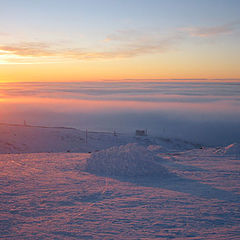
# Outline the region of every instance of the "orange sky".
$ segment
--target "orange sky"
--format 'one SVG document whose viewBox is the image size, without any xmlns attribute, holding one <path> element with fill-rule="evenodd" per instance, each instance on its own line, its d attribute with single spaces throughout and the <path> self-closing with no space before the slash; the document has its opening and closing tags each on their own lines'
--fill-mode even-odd
<svg viewBox="0 0 240 240">
<path fill-rule="evenodd" d="M 204 61 L 197 60 L 192 62 L 181 62 L 181 59 L 176 57 L 172 59 L 167 56 L 165 60 L 162 56 L 157 59 L 157 57 L 148 60 L 139 58 L 129 59 L 94 61 L 88 61 L 60 63 L 36 64 L 0 64 L 0 82 L 12 82 L 19 81 L 17 82 L 32 81 L 77 81 L 94 80 L 92 81 L 105 80 L 132 79 L 159 79 L 182 78 L 207 78 L 211 79 L 216 78 L 240 78 L 239 69 L 236 63 L 227 65 L 224 61 L 212 62 L 208 60 Z"/>
</svg>

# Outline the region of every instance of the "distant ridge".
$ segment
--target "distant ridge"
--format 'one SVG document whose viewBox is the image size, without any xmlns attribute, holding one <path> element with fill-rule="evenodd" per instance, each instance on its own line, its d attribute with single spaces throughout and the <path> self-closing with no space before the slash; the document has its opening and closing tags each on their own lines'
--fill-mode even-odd
<svg viewBox="0 0 240 240">
<path fill-rule="evenodd" d="M 0 123 L 0 125 L 7 126 L 23 127 L 31 127 L 35 128 L 33 127 L 39 128 L 43 128 L 58 129 L 68 129 L 77 130 L 76 128 L 70 127 L 65 127 L 61 126 L 57 127 L 46 126 L 36 125 L 32 125 L 26 124 L 28 125 L 20 124 L 14 124 L 4 123 Z"/>
</svg>

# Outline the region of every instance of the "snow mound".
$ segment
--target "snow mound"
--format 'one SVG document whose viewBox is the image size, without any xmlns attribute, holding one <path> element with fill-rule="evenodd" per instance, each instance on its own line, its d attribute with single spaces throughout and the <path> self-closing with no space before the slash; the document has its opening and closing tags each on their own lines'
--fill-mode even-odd
<svg viewBox="0 0 240 240">
<path fill-rule="evenodd" d="M 219 149 L 215 152 L 227 155 L 240 155 L 240 144 L 238 143 L 235 143 L 231 144 L 225 147 Z"/>
<path fill-rule="evenodd" d="M 167 169 L 160 165 L 156 160 L 156 156 L 144 146 L 141 146 L 135 143 L 131 143 L 126 145 L 113 147 L 92 154 L 90 158 L 87 159 L 86 170 L 90 172 L 102 175 L 117 176 L 135 177 L 140 176 L 164 176 L 168 174 Z"/>
</svg>

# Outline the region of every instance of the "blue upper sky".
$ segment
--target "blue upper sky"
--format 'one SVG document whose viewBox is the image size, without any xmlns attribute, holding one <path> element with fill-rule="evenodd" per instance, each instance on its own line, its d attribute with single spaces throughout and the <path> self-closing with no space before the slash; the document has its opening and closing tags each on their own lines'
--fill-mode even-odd
<svg viewBox="0 0 240 240">
<path fill-rule="evenodd" d="M 34 1 L 24 0 L 17 0 L 5 1 L 0 1 L 1 7 L 0 22 L 1 32 L 10 32 L 15 31 L 19 34 L 33 34 L 37 37 L 38 34 L 48 33 L 52 35 L 55 33 L 64 35 L 68 33 L 73 34 L 76 32 L 84 34 L 99 33 L 100 35 L 121 29 L 129 28 L 134 29 L 147 29 L 171 31 L 176 28 L 191 26 L 202 27 L 221 25 L 230 23 L 240 21 L 239 11 L 240 7 L 240 0 L 234 0 L 167 0 L 87 0 L 38 0 Z"/>
</svg>

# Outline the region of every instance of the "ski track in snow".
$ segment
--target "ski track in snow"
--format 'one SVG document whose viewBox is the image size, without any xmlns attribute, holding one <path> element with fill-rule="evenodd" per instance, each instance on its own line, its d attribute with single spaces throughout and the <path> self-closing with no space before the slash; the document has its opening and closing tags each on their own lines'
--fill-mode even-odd
<svg viewBox="0 0 240 240">
<path fill-rule="evenodd" d="M 159 141 L 163 147 L 153 146 L 148 148 L 157 156 L 158 162 L 170 172 L 169 176 L 155 177 L 129 177 L 101 176 L 90 173 L 85 170 L 86 162 L 91 155 L 87 153 L 38 153 L 0 154 L 0 238 L 5 239 L 221 239 L 240 239 L 240 157 L 234 144 L 234 153 L 227 148 L 213 148 L 195 149 L 188 144 L 164 141 Z M 82 145 L 80 151 L 99 150 L 111 147 L 112 137 L 108 135 L 95 133 L 91 137 L 98 140 L 89 141 L 90 148 Z M 126 144 L 132 140 L 138 141 L 142 145 L 157 145 L 156 140 L 144 138 L 140 140 L 135 138 L 122 137 L 116 145 Z M 67 147 L 60 147 L 60 150 L 65 151 Z M 20 142 L 15 140 L 15 145 L 19 146 Z M 68 133 L 59 131 L 61 136 Z M 8 138 L 9 143 L 14 138 Z M 43 145 L 38 148 L 44 150 Z M 49 135 L 46 130 L 44 134 Z"/>
</svg>

